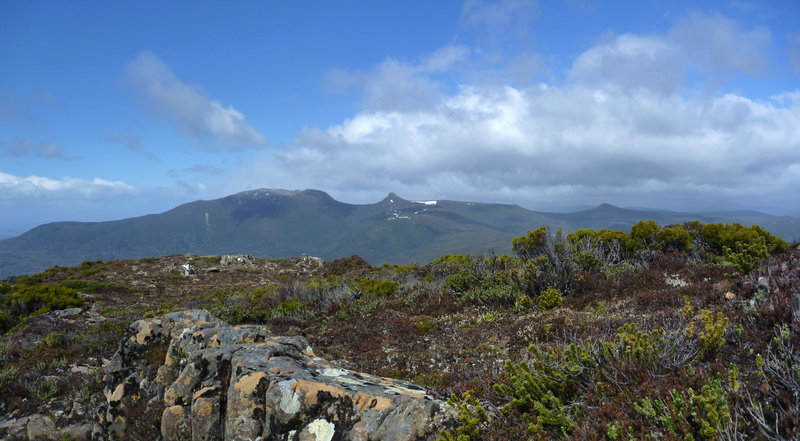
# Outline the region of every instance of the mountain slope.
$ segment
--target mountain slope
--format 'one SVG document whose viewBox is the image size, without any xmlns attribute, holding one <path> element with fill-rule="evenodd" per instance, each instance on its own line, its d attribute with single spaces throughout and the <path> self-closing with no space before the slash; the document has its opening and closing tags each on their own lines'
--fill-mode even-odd
<svg viewBox="0 0 800 441">
<path fill-rule="evenodd" d="M 236 194 L 215 200 L 187 203 L 163 213 L 107 222 L 57 222 L 39 226 L 19 236 L 0 241 L 0 277 L 40 271 L 55 265 L 75 265 L 84 260 L 135 258 L 181 253 L 204 255 L 235 253 L 246 253 L 266 257 L 286 257 L 307 254 L 329 259 L 358 254 L 374 264 L 386 263 L 426 262 L 445 253 L 508 253 L 513 238 L 541 225 L 572 231 L 578 228 L 608 228 L 628 230 L 637 220 L 652 219 L 663 225 L 697 219 L 703 222 L 729 222 L 756 223 L 789 240 L 800 237 L 800 219 L 776 217 L 750 212 L 740 215 L 697 214 L 623 209 L 606 204 L 587 210 L 571 213 L 539 213 L 513 205 L 447 201 L 413 202 L 392 193 L 376 204 L 356 205 L 339 202 L 323 192 L 314 190 L 294 191 L 261 189 Z"/>
</svg>

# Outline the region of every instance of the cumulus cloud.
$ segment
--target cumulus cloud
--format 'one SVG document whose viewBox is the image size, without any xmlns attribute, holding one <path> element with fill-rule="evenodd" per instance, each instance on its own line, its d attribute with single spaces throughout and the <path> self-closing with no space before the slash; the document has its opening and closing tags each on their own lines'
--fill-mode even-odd
<svg viewBox="0 0 800 441">
<path fill-rule="evenodd" d="M 441 82 L 437 79 L 437 75 L 449 71 L 459 64 L 467 60 L 471 50 L 464 45 L 447 45 L 416 62 L 390 58 L 384 61 L 368 72 L 349 72 L 339 69 L 332 70 L 326 75 L 325 82 L 330 89 L 336 91 L 343 91 L 355 86 L 362 88 L 364 107 L 373 110 L 396 110 L 409 111 L 427 108 L 444 98 Z"/>
<path fill-rule="evenodd" d="M 9 200 L 16 200 L 24 198 L 98 198 L 135 193 L 135 188 L 121 181 L 113 181 L 97 178 L 90 180 L 68 177 L 58 179 L 36 176 L 22 177 L 0 172 L 0 199 Z"/>
<path fill-rule="evenodd" d="M 733 74 L 757 75 L 767 67 L 763 55 L 770 38 L 766 29 L 743 30 L 737 23 L 722 16 L 695 14 L 680 20 L 663 35 L 610 34 L 577 56 L 564 82 L 504 84 L 474 82 L 450 91 L 438 84 L 430 64 L 423 61 L 413 64 L 389 60 L 362 74 L 375 90 L 365 87 L 365 108 L 345 121 L 326 128 L 308 128 L 299 133 L 290 147 L 251 165 L 240 175 L 245 186 L 279 186 L 323 189 L 346 201 L 373 202 L 391 190 L 412 199 L 448 199 L 515 202 L 537 209 L 553 209 L 608 202 L 625 205 L 698 210 L 739 207 L 758 208 L 787 213 L 800 205 L 800 90 L 758 100 L 739 93 L 723 93 L 717 86 Z M 393 98 L 378 106 L 370 96 L 391 97 L 401 79 L 423 95 L 399 106 Z M 467 48 L 446 67 L 471 63 L 474 52 Z M 710 93 L 693 93 L 697 81 L 703 81 Z M 709 33 L 705 41 L 692 42 L 700 28 Z"/>
<path fill-rule="evenodd" d="M 603 87 L 618 87 L 623 90 L 642 89 L 667 94 L 673 93 L 686 84 L 688 74 L 701 75 L 707 87 L 716 88 L 736 73 L 759 74 L 766 70 L 767 62 L 764 54 L 771 38 L 769 30 L 761 28 L 742 30 L 738 23 L 724 16 L 693 13 L 688 17 L 680 20 L 664 35 L 609 35 L 601 42 L 578 56 L 570 72 L 570 77 L 573 81 Z"/>
<path fill-rule="evenodd" d="M 280 155 L 280 168 L 321 188 L 337 189 L 346 194 L 367 185 L 409 193 L 415 196 L 494 200 L 515 200 L 542 204 L 555 197 L 572 197 L 583 201 L 634 196 L 643 204 L 656 194 L 682 194 L 697 201 L 698 196 L 713 197 L 757 196 L 767 184 L 783 179 L 796 188 L 800 187 L 800 179 L 791 177 L 800 163 L 800 100 L 792 97 L 789 102 L 756 102 L 737 95 L 726 95 L 707 102 L 655 95 L 611 95 L 592 88 L 567 86 L 518 89 L 508 87 L 488 90 L 465 87 L 432 112 L 366 112 L 326 130 L 306 130 L 297 136 L 294 147 Z"/>
<path fill-rule="evenodd" d="M 16 157 L 33 156 L 41 158 L 67 160 L 72 158 L 65 157 L 65 148 L 60 144 L 49 141 L 44 141 L 36 142 L 28 138 L 15 138 L 11 141 L 6 143 L 0 141 L 0 151 L 5 155 Z"/>
<path fill-rule="evenodd" d="M 267 145 L 267 139 L 246 122 L 243 114 L 231 106 L 224 106 L 221 102 L 204 97 L 194 86 L 183 83 L 164 62 L 151 52 L 143 52 L 126 67 L 126 77 L 138 89 L 143 92 L 150 104 L 159 112 L 175 121 L 181 131 L 190 136 L 202 147 L 212 149 L 234 148 L 244 146 L 260 147 Z M 212 146 L 208 145 L 207 138 L 222 143 Z"/>
</svg>

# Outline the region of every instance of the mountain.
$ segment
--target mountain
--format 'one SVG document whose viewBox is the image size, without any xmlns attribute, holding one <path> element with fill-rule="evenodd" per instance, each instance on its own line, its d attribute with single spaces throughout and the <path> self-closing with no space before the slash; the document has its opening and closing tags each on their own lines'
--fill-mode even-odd
<svg viewBox="0 0 800 441">
<path fill-rule="evenodd" d="M 770 216 L 762 213 L 697 214 L 662 211 L 624 209 L 607 204 L 574 213 L 539 213 L 514 205 L 448 201 L 408 201 L 392 193 L 376 204 L 356 205 L 337 201 L 322 191 L 312 190 L 295 191 L 260 189 L 240 193 L 214 200 L 187 203 L 163 213 L 106 222 L 57 222 L 39 226 L 21 235 L 0 241 L 0 277 L 37 272 L 56 265 L 74 265 L 86 260 L 135 258 L 182 253 L 205 255 L 244 253 L 264 257 L 286 257 L 307 254 L 329 259 L 357 254 L 373 264 L 389 263 L 426 262 L 445 253 L 508 253 L 513 238 L 541 225 L 573 231 L 578 228 L 609 228 L 627 230 L 640 219 L 652 219 L 663 225 L 691 220 L 714 222 L 757 224 L 788 240 L 800 239 L 800 219 Z"/>
</svg>

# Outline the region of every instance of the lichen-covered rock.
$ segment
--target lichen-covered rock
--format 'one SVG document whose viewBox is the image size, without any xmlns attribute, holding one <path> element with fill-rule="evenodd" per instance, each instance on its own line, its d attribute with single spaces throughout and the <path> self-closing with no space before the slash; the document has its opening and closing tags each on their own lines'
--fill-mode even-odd
<svg viewBox="0 0 800 441">
<path fill-rule="evenodd" d="M 108 439 L 127 439 L 137 427 L 156 426 L 165 440 L 286 440 L 422 440 L 434 438 L 439 430 L 455 421 L 453 410 L 446 404 L 427 396 L 424 389 L 409 383 L 353 372 L 316 357 L 305 338 L 273 336 L 260 326 L 229 326 L 205 311 L 193 310 L 138 321 L 131 325 L 131 336 L 123 342 L 107 370 L 106 391 L 108 406 L 104 423 Z M 131 419 L 151 417 L 160 408 L 160 421 L 144 422 Z"/>
</svg>

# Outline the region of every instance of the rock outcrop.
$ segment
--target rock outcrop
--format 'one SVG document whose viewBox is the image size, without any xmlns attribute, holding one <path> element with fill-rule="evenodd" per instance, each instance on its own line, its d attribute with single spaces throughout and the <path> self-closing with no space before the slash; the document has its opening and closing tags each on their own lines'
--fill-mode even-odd
<svg viewBox="0 0 800 441">
<path fill-rule="evenodd" d="M 272 336 L 262 326 L 230 326 L 205 311 L 194 310 L 173 313 L 157 318 L 139 320 L 131 325 L 132 335 L 120 345 L 105 374 L 107 406 L 103 433 L 95 438 L 126 439 L 146 437 L 147 431 L 154 440 L 159 431 L 164 440 L 287 440 L 310 441 L 350 440 L 425 440 L 434 438 L 439 430 L 453 423 L 455 414 L 448 405 L 427 395 L 424 389 L 409 383 L 353 372 L 316 357 L 305 338 Z"/>
</svg>

